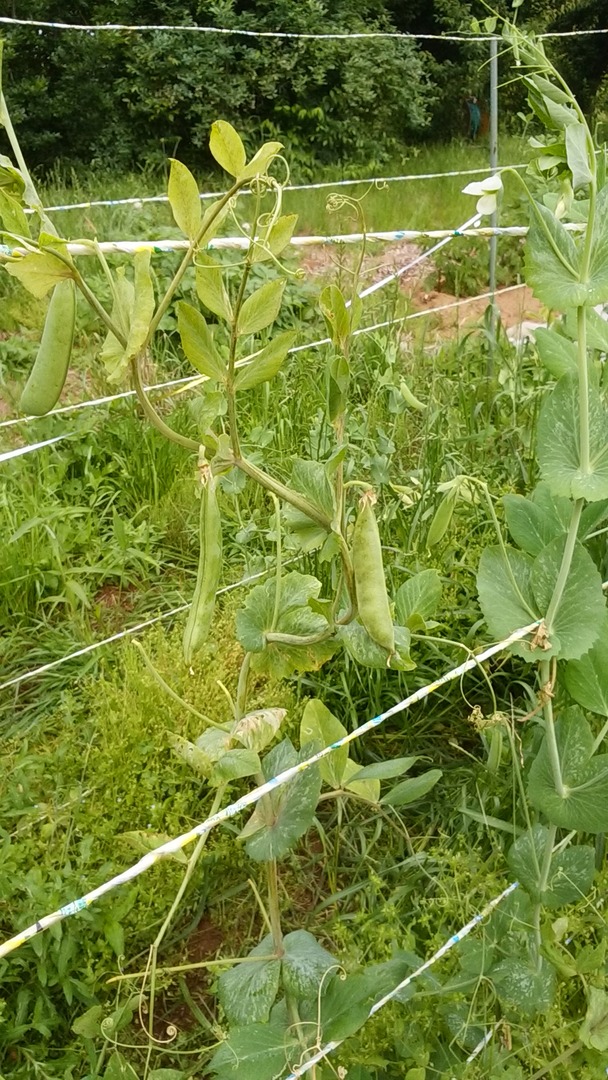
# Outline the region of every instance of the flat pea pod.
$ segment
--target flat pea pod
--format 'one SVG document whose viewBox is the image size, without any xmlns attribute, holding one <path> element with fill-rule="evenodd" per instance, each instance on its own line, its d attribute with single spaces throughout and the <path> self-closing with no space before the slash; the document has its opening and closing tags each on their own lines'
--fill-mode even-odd
<svg viewBox="0 0 608 1080">
<path fill-rule="evenodd" d="M 360 502 L 360 507 L 354 529 L 352 545 L 352 557 L 359 618 L 370 637 L 392 655 L 395 651 L 395 637 L 384 573 L 381 544 L 378 526 L 373 508 L 375 496 L 371 491 L 365 493 Z"/>
<path fill-rule="evenodd" d="M 429 549 L 441 541 L 447 532 L 451 523 L 456 503 L 457 495 L 457 489 L 453 488 L 448 490 L 439 504 L 431 522 L 427 536 L 426 544 Z"/>
<path fill-rule="evenodd" d="M 70 279 L 63 279 L 54 287 L 47 312 L 42 337 L 34 365 L 20 399 L 20 410 L 29 415 L 42 416 L 56 405 L 64 386 L 69 366 L 73 344 L 76 310 L 76 295 L 74 282 Z"/>
<path fill-rule="evenodd" d="M 216 597 L 222 566 L 222 538 L 221 519 L 218 505 L 215 479 L 208 464 L 204 462 L 200 465 L 201 490 L 200 501 L 200 551 L 195 592 L 183 635 L 183 653 L 187 664 L 191 663 L 195 653 L 200 650 L 208 638 L 213 618 Z"/>
</svg>

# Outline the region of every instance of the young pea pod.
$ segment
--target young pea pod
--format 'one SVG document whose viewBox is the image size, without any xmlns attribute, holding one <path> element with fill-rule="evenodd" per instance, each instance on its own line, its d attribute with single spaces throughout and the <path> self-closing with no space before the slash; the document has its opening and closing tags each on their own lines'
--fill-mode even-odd
<svg viewBox="0 0 608 1080">
<path fill-rule="evenodd" d="M 42 337 L 34 365 L 20 399 L 20 410 L 27 414 L 39 416 L 44 415 L 56 405 L 66 380 L 73 344 L 76 310 L 76 296 L 74 282 L 70 279 L 63 279 L 54 287 L 47 312 Z"/>
<path fill-rule="evenodd" d="M 215 601 L 222 565 L 222 540 L 221 519 L 217 500 L 216 483 L 208 464 L 204 462 L 200 464 L 201 486 L 200 509 L 200 552 L 195 592 L 183 635 L 183 650 L 186 663 L 190 664 L 194 655 L 204 644 L 209 634 L 214 613 Z"/>
<path fill-rule="evenodd" d="M 391 615 L 384 573 L 380 536 L 378 526 L 373 508 L 375 496 L 371 491 L 365 493 L 360 502 L 360 507 L 353 534 L 352 555 L 359 618 L 370 637 L 392 655 L 395 651 L 394 627 Z"/>
<path fill-rule="evenodd" d="M 439 504 L 431 522 L 427 536 L 426 544 L 429 549 L 441 541 L 449 529 L 452 519 L 456 503 L 458 492 L 456 486 L 448 490 Z"/>
</svg>

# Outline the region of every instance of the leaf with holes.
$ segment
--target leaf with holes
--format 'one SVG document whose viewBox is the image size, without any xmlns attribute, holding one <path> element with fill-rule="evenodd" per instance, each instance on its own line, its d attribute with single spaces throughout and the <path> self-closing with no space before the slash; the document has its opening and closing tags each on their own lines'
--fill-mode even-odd
<svg viewBox="0 0 608 1080">
<path fill-rule="evenodd" d="M 305 705 L 300 728 L 300 744 L 302 748 L 314 744 L 324 748 L 342 739 L 347 733 L 346 729 L 340 722 L 319 699 L 309 699 Z M 339 748 L 322 760 L 319 764 L 322 780 L 334 789 L 340 789 L 348 757 L 348 746 Z"/>
<path fill-rule="evenodd" d="M 268 934 L 256 947 L 249 952 L 246 963 L 240 963 L 221 974 L 218 981 L 218 990 L 219 1000 L 230 1025 L 241 1026 L 258 1022 L 266 1022 L 269 1018 L 271 1009 L 275 1001 L 279 986 L 281 969 L 281 961 L 275 956 L 272 935 Z"/>
<path fill-rule="evenodd" d="M 608 417 L 596 386 L 590 385 L 588 394 L 590 451 L 589 471 L 582 471 L 579 432 L 579 390 L 577 378 L 565 374 L 544 400 L 539 417 L 537 438 L 538 446 L 538 458 L 541 474 L 555 495 L 590 501 L 596 501 L 608 498 Z"/>
<path fill-rule="evenodd" d="M 170 173 L 168 187 L 168 198 L 173 216 L 180 230 L 191 240 L 195 239 L 201 227 L 202 217 L 201 205 L 197 183 L 189 169 L 181 162 L 175 159 L 170 159 Z"/>
<path fill-rule="evenodd" d="M 605 614 L 599 635 L 591 649 L 581 659 L 569 661 L 565 669 L 565 683 L 568 691 L 574 700 L 584 708 L 608 718 L 608 618 Z"/>
<path fill-rule="evenodd" d="M 530 769 L 528 780 L 528 796 L 532 805 L 546 815 L 549 821 L 561 828 L 595 833 L 608 831 L 608 754 L 593 755 L 594 738 L 588 722 L 579 707 L 572 707 L 564 712 L 554 726 L 565 793 L 561 794 L 556 790 L 546 736 Z"/>
<path fill-rule="evenodd" d="M 578 659 L 588 651 L 598 637 L 606 612 L 601 577 L 590 555 L 581 544 L 577 543 L 574 548 L 570 569 L 565 587 L 554 618 L 551 638 L 552 654 L 566 660 Z M 549 544 L 534 561 L 530 581 L 536 607 L 543 615 L 547 612 L 559 574 L 565 545 L 565 537 L 558 537 Z"/>
<path fill-rule="evenodd" d="M 312 934 L 304 930 L 297 930 L 286 935 L 283 940 L 284 954 L 282 960 L 282 982 L 286 993 L 298 1001 L 309 1000 L 317 1000 L 325 977 L 329 971 L 339 966 L 335 958 L 321 946 Z"/>
<path fill-rule="evenodd" d="M 569 848 L 552 856 L 546 888 L 539 892 L 541 869 L 549 835 L 548 828 L 536 823 L 530 832 L 519 837 L 509 850 L 507 861 L 514 875 L 534 900 L 551 909 L 560 907 L 579 900 L 588 894 L 592 886 L 595 873 L 595 852 L 592 847 L 583 845 Z"/>
<path fill-rule="evenodd" d="M 292 779 L 261 799 L 240 835 L 246 842 L 245 846 L 248 856 L 257 861 L 266 861 L 284 856 L 308 829 L 313 821 L 321 788 L 321 779 L 318 766 L 314 765 L 295 775 Z M 264 776 L 268 780 L 303 761 L 309 756 L 305 750 L 298 754 L 289 739 L 285 739 L 270 751 L 264 760 L 262 767 Z"/>
</svg>

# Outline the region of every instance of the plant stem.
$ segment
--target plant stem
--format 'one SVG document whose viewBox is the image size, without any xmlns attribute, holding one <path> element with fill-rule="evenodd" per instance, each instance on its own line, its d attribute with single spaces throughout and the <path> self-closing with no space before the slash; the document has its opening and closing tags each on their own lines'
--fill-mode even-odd
<svg viewBox="0 0 608 1080">
<path fill-rule="evenodd" d="M 276 556 L 275 589 L 275 595 L 273 615 L 271 625 L 271 633 L 275 632 L 280 613 L 282 577 L 282 540 L 281 527 L 280 504 L 279 500 L 276 495 L 271 493 L 275 508 Z"/>
<path fill-rule="evenodd" d="M 145 650 L 139 641 L 134 640 L 133 644 L 141 654 L 147 669 L 154 679 L 159 684 L 166 694 L 182 707 L 194 715 L 204 723 L 219 730 L 225 730 L 223 726 L 204 714 L 203 714 L 187 701 L 180 696 L 164 679 L 153 665 Z"/>
<path fill-rule="evenodd" d="M 328 532 L 331 532 L 331 521 L 323 512 L 301 495 L 272 477 L 245 458 L 233 456 L 231 463 L 267 490 L 275 494 L 279 498 L 293 506 L 319 525 Z"/>
<path fill-rule="evenodd" d="M 141 376 L 140 365 L 142 352 L 131 360 L 131 370 L 134 388 L 139 402 L 148 421 L 167 439 L 191 451 L 198 453 L 200 447 L 198 442 L 176 432 L 164 422 L 147 397 Z"/>
<path fill-rule="evenodd" d="M 278 888 L 278 865 L 276 859 L 271 859 L 266 864 L 268 892 L 268 905 L 274 948 L 275 952 L 278 957 L 282 957 L 284 953 L 283 942 L 283 936 L 281 924 L 279 895 Z"/>
<path fill-rule="evenodd" d="M 566 798 L 566 789 L 563 782 L 560 760 L 555 731 L 552 699 L 549 693 L 546 693 L 543 709 L 547 745 L 555 788 L 560 798 Z M 539 665 L 539 671 L 541 683 L 541 691 L 551 683 L 551 668 L 550 661 L 542 661 Z"/>
<path fill-rule="evenodd" d="M 563 596 L 570 570 L 576 542 L 584 500 L 579 498 L 573 506 L 561 564 L 552 595 L 545 616 L 545 621 L 548 637 L 550 638 L 553 626 L 553 622 Z"/>
<path fill-rule="evenodd" d="M 540 971 L 541 959 L 541 946 L 542 942 L 541 937 L 540 921 L 542 906 L 542 894 L 546 891 L 549 877 L 553 849 L 557 830 L 556 826 L 552 825 L 548 827 L 544 853 L 540 869 L 538 884 L 538 891 L 541 898 L 535 906 L 533 914 L 533 922 L 535 930 L 537 959 L 537 970 Z"/>
<path fill-rule="evenodd" d="M 241 666 L 239 674 L 234 712 L 235 714 L 235 723 L 238 723 L 245 714 L 246 710 L 247 686 L 251 660 L 251 653 L 247 652 L 244 657 Z"/>
<path fill-rule="evenodd" d="M 590 456 L 589 403 L 588 365 L 587 354 L 587 337 L 586 314 L 585 307 L 577 307 L 577 336 L 578 366 L 579 400 L 579 437 L 580 469 L 582 474 L 587 476 L 591 473 Z"/>
</svg>

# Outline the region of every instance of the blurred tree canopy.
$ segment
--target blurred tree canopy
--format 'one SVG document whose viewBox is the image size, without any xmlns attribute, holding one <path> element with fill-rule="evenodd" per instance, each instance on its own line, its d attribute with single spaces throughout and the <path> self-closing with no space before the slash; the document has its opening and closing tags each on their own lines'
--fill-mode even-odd
<svg viewBox="0 0 608 1080">
<path fill-rule="evenodd" d="M 469 93 L 487 99 L 486 44 L 380 39 L 360 41 L 265 39 L 187 32 L 88 32 L 14 27 L 5 29 L 5 94 L 29 161 L 38 166 L 97 164 L 122 168 L 159 163 L 172 153 L 199 169 L 209 164 L 207 144 L 210 125 L 218 116 L 232 121 L 253 148 L 261 139 L 278 138 L 285 142 L 297 174 L 306 178 L 320 165 L 377 164 L 406 155 L 407 148 L 425 138 L 449 138 L 465 134 L 464 100 Z M 480 4 L 456 0 L 162 0 L 148 0 L 144 8 L 134 0 L 73 0 L 68 11 L 59 0 L 13 0 L 11 15 L 21 18 L 80 23 L 193 24 L 230 28 L 318 33 L 384 30 L 436 34 L 469 30 L 471 15 L 485 16 Z M 608 38 L 597 36 L 550 44 L 587 109 L 602 105 L 608 94 Z M 608 21 L 605 0 L 527 0 L 520 14 L 537 29 L 592 29 Z M 502 96 L 501 118 L 518 111 L 518 85 Z"/>
</svg>

